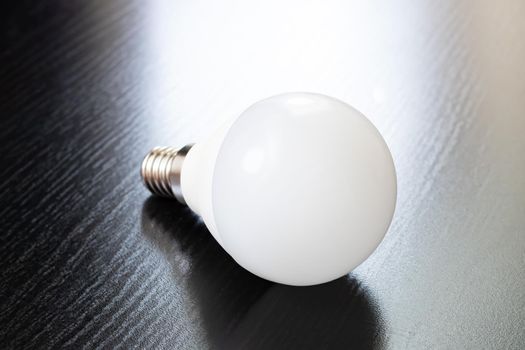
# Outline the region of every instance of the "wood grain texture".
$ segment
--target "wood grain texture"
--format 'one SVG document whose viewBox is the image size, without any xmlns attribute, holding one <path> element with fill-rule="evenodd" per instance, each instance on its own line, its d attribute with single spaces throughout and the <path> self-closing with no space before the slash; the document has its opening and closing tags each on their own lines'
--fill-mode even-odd
<svg viewBox="0 0 525 350">
<path fill-rule="evenodd" d="M 525 40 L 525 5 L 519 1 L 361 2 L 330 0 L 305 2 L 165 1 L 48 1 L 37 3 L 22 0 L 0 5 L 0 205 L 0 348 L 171 349 L 351 349 L 525 349 Z M 158 145 L 180 146 L 198 140 L 260 98 L 286 91 L 322 92 L 353 104 L 375 123 L 391 147 L 398 173 L 399 193 L 395 218 L 383 243 L 370 258 L 348 276 L 328 284 L 305 288 L 289 287 L 264 281 L 241 269 L 210 236 L 199 218 L 173 201 L 151 198 L 140 182 L 138 167 L 147 150 Z"/>
</svg>

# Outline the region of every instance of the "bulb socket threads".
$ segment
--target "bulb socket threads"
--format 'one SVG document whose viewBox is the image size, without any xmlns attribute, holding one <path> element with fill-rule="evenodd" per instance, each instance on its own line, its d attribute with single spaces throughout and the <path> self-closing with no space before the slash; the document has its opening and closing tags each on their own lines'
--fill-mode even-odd
<svg viewBox="0 0 525 350">
<path fill-rule="evenodd" d="M 181 203 L 186 204 L 181 189 L 181 174 L 183 162 L 192 145 L 188 145 L 180 149 L 168 147 L 157 147 L 151 150 L 145 157 L 142 163 L 141 170 L 141 176 L 144 183 L 151 193 L 160 196 L 171 198 L 175 198 Z"/>
</svg>

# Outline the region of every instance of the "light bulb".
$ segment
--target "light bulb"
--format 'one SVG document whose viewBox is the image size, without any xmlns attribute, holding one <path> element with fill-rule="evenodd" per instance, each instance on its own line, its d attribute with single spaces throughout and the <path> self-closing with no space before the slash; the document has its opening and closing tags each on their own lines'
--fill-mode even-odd
<svg viewBox="0 0 525 350">
<path fill-rule="evenodd" d="M 153 193 L 176 198 L 201 216 L 206 226 L 217 241 L 236 262 L 254 274 L 271 281 L 292 285 L 312 285 L 330 281 L 349 273 L 372 253 L 382 240 L 391 222 L 396 202 L 396 174 L 391 154 L 382 136 L 369 120 L 354 108 L 334 98 L 312 93 L 288 93 L 271 97 L 253 104 L 234 121 L 223 127 L 206 141 L 177 150 L 170 148 L 156 148 L 147 155 L 142 164 L 142 176 L 146 185 Z"/>
</svg>

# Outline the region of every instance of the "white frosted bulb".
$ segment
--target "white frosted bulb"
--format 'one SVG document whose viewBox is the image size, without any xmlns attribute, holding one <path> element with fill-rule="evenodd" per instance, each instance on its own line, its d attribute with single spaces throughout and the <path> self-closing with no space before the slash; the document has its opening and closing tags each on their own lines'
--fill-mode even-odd
<svg viewBox="0 0 525 350">
<path fill-rule="evenodd" d="M 268 98 L 252 105 L 232 123 L 218 131 L 208 140 L 177 152 L 170 149 L 155 149 L 143 161 L 142 176 L 153 193 L 176 197 L 201 216 L 213 236 L 236 262 L 251 272 L 265 279 L 291 285 L 311 285 L 326 282 L 347 274 L 369 256 L 380 243 L 390 224 L 396 203 L 396 174 L 391 154 L 381 135 L 368 119 L 355 109 L 340 101 L 320 94 L 302 93 L 289 93 Z"/>
</svg>

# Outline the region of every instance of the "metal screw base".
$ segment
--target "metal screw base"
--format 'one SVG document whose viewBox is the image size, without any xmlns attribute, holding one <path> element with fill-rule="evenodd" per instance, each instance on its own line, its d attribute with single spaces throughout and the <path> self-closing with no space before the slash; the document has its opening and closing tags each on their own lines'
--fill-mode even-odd
<svg viewBox="0 0 525 350">
<path fill-rule="evenodd" d="M 185 158 L 192 145 L 188 145 L 180 149 L 166 147 L 156 147 L 147 154 L 142 163 L 141 170 L 141 176 L 145 185 L 151 193 L 164 197 L 175 198 L 180 202 L 186 204 L 181 189 L 181 177 L 182 165 Z"/>
</svg>

